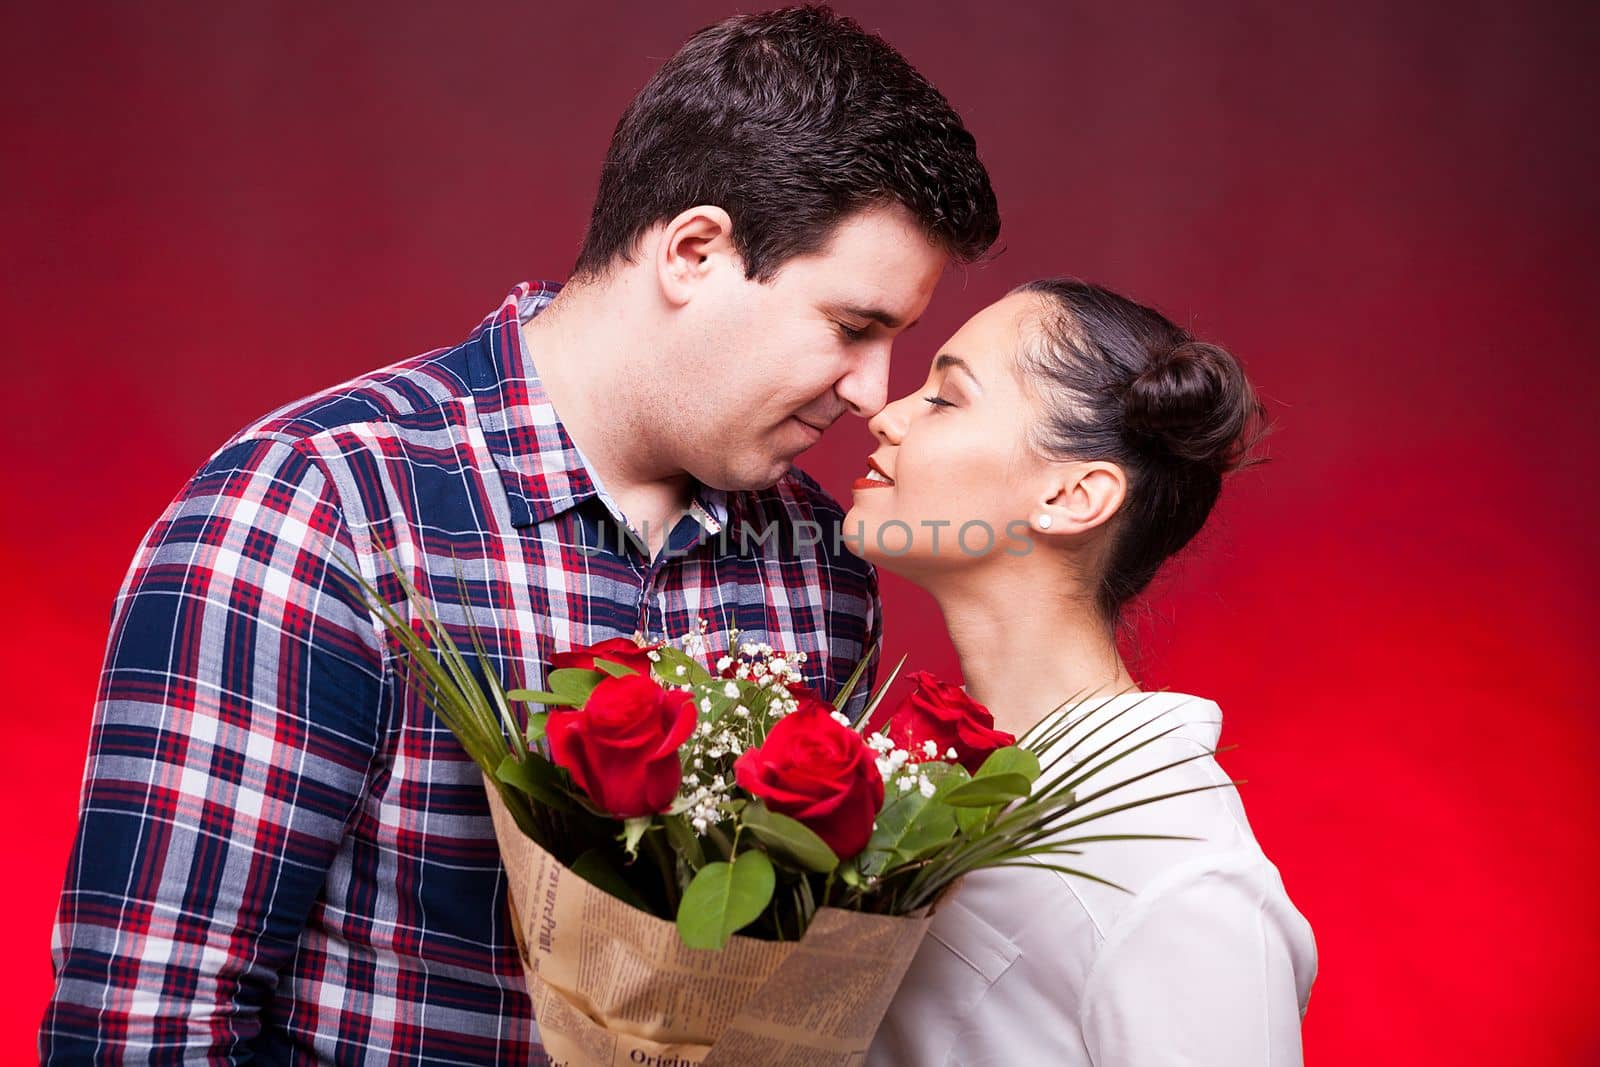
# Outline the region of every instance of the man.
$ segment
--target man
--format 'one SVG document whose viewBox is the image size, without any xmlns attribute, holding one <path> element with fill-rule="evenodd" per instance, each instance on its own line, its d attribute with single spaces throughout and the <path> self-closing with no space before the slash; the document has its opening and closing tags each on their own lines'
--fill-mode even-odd
<svg viewBox="0 0 1600 1067">
<path fill-rule="evenodd" d="M 455 628 L 472 621 L 489 638 L 491 668 L 510 683 L 538 685 L 551 653 L 623 634 L 680 635 L 701 618 L 713 650 L 733 631 L 807 656 L 806 683 L 834 691 L 881 631 L 875 575 L 834 542 L 841 509 L 790 462 L 844 412 L 869 417 L 884 404 L 891 342 L 921 314 L 948 259 L 975 259 L 995 240 L 999 215 L 974 143 L 944 99 L 887 44 L 821 8 L 736 17 L 697 34 L 651 79 L 617 125 L 582 253 L 567 287 L 521 284 L 458 346 L 416 357 L 285 407 L 238 433 L 206 462 L 146 536 L 118 597 L 87 766 L 82 813 L 54 936 L 57 985 L 40 1033 L 44 1060 L 534 1063 L 542 1059 L 506 914 L 505 887 L 479 774 L 450 733 L 407 691 L 375 620 L 340 579 L 347 564 L 398 601 L 390 555 Z"/>
</svg>

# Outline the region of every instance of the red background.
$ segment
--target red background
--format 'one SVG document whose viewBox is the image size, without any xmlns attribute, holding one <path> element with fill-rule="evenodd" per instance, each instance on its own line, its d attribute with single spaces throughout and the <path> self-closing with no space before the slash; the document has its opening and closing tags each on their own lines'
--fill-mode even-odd
<svg viewBox="0 0 1600 1067">
<path fill-rule="evenodd" d="M 925 324 L 899 345 L 893 393 L 913 389 L 940 340 L 1016 281 L 1075 272 L 1149 300 L 1240 354 L 1278 419 L 1270 465 L 1235 480 L 1206 535 L 1149 605 L 1134 667 L 1142 682 L 1217 698 L 1255 828 L 1317 934 L 1322 966 L 1305 1029 L 1311 1063 L 1559 1064 L 1600 1060 L 1593 1019 L 1596 851 L 1595 489 L 1595 159 L 1594 16 L 1525 5 L 1469 13 L 1457 5 L 1221 3 L 1206 5 L 845 5 L 895 43 L 950 96 L 978 137 L 1005 212 L 1004 255 L 943 284 Z M 109 607 L 139 537 L 189 474 L 231 432 L 268 408 L 374 366 L 457 340 L 521 278 L 562 276 L 574 255 L 609 131 L 628 98 L 689 31 L 726 13 L 721 4 L 638 7 L 594 0 L 575 15 L 525 4 L 427 5 L 36 5 L 0 36 L 5 101 L 3 356 L 12 397 L 0 426 L 8 520 L 0 528 L 0 577 L 13 630 L 3 649 L 8 743 L 0 747 L 0 854 L 8 965 L 0 976 L 0 1062 L 26 1059 L 49 987 L 48 928 L 65 865 Z M 887 579 L 888 654 L 949 674 L 955 660 L 923 593 Z M 848 423 L 803 460 L 842 499 L 870 446 L 864 425 Z"/>
</svg>

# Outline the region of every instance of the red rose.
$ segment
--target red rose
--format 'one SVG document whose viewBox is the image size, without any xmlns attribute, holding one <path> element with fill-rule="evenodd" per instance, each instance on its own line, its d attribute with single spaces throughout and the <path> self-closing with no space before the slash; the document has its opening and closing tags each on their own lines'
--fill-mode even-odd
<svg viewBox="0 0 1600 1067">
<path fill-rule="evenodd" d="M 974 774 L 992 752 L 1016 744 L 1014 735 L 994 729 L 994 718 L 987 708 L 971 699 L 962 689 L 944 682 L 926 671 L 918 671 L 909 676 L 916 686 L 889 719 L 888 734 L 898 748 L 908 750 L 914 760 L 948 760 L 947 751 L 955 749 L 955 761 Z M 937 755 L 928 757 L 924 745 L 930 741 L 936 745 Z"/>
<path fill-rule="evenodd" d="M 832 718 L 832 705 L 810 699 L 801 701 L 800 708 L 774 724 L 761 747 L 746 750 L 734 764 L 737 785 L 764 801 L 771 810 L 793 817 L 819 835 L 842 861 L 855 856 L 867 846 L 884 799 L 884 784 L 876 765 L 876 755 L 857 732 Z"/>
<path fill-rule="evenodd" d="M 648 652 L 660 647 L 660 643 L 642 647 L 631 638 L 619 637 L 604 640 L 596 644 L 567 651 L 554 653 L 551 658 L 551 669 L 575 669 L 598 670 L 594 660 L 601 659 L 631 668 L 641 675 L 649 676 L 652 662 L 648 657 Z"/>
<path fill-rule="evenodd" d="M 690 691 L 665 689 L 645 675 L 631 674 L 601 680 L 581 708 L 552 710 L 546 728 L 552 760 L 569 771 L 578 787 L 604 811 L 621 819 L 666 811 L 675 797 L 683 775 L 677 749 L 692 732 L 698 720 Z"/>
</svg>

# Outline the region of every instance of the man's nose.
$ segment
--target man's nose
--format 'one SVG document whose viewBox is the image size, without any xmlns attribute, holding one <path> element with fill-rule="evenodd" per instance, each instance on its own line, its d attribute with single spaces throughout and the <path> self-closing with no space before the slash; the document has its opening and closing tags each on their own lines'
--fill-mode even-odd
<svg viewBox="0 0 1600 1067">
<path fill-rule="evenodd" d="M 886 404 L 890 358 L 890 348 L 888 344 L 876 345 L 835 384 L 835 392 L 848 406 L 851 412 L 860 417 L 870 419 L 880 412 Z"/>
</svg>

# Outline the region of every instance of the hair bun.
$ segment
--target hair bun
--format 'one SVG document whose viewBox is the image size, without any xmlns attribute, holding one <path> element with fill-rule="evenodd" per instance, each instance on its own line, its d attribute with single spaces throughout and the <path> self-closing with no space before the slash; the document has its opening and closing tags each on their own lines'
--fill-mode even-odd
<svg viewBox="0 0 1600 1067">
<path fill-rule="evenodd" d="M 1129 386 L 1123 398 L 1123 413 L 1128 434 L 1141 446 L 1181 461 L 1200 463 L 1224 473 L 1241 465 L 1250 447 L 1258 437 L 1265 411 L 1235 357 L 1219 346 L 1191 340 L 1182 342 L 1155 359 Z"/>
</svg>

